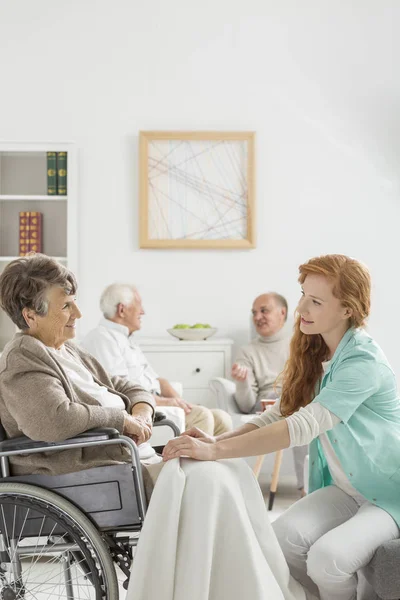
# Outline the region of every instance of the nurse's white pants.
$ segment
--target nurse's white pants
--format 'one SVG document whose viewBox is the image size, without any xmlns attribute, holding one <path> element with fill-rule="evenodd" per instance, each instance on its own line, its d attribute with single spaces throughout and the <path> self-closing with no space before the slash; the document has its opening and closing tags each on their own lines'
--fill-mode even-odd
<svg viewBox="0 0 400 600">
<path fill-rule="evenodd" d="M 378 547 L 385 542 L 399 537 L 399 529 L 392 517 L 384 510 L 368 502 L 358 506 L 355 500 L 336 486 L 332 485 L 316 491 L 295 503 L 272 524 L 290 569 L 291 574 L 307 589 L 322 600 L 352 600 L 356 598 L 358 578 L 356 573 L 369 563 Z M 362 600 L 368 600 L 375 597 L 369 590 L 364 593 Z"/>
</svg>

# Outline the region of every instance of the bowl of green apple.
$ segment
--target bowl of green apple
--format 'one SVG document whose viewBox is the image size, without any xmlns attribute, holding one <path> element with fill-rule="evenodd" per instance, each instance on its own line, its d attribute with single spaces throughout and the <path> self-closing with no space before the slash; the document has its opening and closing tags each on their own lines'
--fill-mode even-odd
<svg viewBox="0 0 400 600">
<path fill-rule="evenodd" d="M 167 330 L 170 334 L 180 340 L 189 341 L 197 341 L 204 340 L 212 336 L 217 332 L 217 328 L 213 328 L 207 324 L 197 323 L 191 326 L 187 324 L 177 324 L 172 328 Z"/>
</svg>

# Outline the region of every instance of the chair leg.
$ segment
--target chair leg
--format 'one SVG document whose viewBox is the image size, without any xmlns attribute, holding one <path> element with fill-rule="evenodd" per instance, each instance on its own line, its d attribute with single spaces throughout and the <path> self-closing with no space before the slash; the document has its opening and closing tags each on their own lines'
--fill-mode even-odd
<svg viewBox="0 0 400 600">
<path fill-rule="evenodd" d="M 255 464 L 253 468 L 253 472 L 256 478 L 258 479 L 261 468 L 265 458 L 265 455 L 260 455 L 262 456 L 258 456 Z"/>
<path fill-rule="evenodd" d="M 269 497 L 268 510 L 272 510 L 274 502 L 275 494 L 277 489 L 280 469 L 282 460 L 283 452 L 282 450 L 276 452 L 275 459 L 274 467 L 271 481 Z"/>
</svg>

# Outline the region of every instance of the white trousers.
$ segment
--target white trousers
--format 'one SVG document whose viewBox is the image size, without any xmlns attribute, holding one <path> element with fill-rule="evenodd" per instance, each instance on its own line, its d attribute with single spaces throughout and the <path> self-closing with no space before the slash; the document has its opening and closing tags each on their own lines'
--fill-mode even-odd
<svg viewBox="0 0 400 600">
<path fill-rule="evenodd" d="M 305 486 L 305 460 L 309 450 L 308 446 L 297 446 L 292 448 L 293 455 L 294 465 L 297 481 L 297 485 L 298 489 L 303 489 Z"/>
<path fill-rule="evenodd" d="M 376 597 L 366 583 L 366 588 L 357 597 L 358 571 L 369 563 L 378 547 L 385 542 L 399 537 L 399 529 L 392 517 L 384 510 L 368 502 L 359 506 L 354 499 L 337 487 L 333 485 L 316 491 L 295 503 L 272 524 L 290 569 L 291 574 L 310 592 L 310 596 L 326 600 L 369 600 Z"/>
</svg>

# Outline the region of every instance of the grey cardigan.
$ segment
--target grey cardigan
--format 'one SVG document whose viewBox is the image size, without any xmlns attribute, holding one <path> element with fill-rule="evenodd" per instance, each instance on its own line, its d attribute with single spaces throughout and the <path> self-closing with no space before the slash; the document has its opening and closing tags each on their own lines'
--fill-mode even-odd
<svg viewBox="0 0 400 600">
<path fill-rule="evenodd" d="M 60 441 L 96 427 L 112 427 L 118 429 L 122 434 L 124 417 L 122 409 L 101 406 L 98 401 L 82 390 L 68 377 L 60 364 L 42 342 L 28 335 L 17 334 L 6 346 L 0 358 L 0 419 L 9 439 L 24 434 L 33 440 L 51 442 Z M 13 456 L 11 462 L 13 475 L 37 473 L 52 474 L 61 474 L 103 465 L 113 465 L 130 459 L 121 446 L 115 446 L 73 449 L 22 456 Z M 65 348 L 91 372 L 96 382 L 122 398 L 129 413 L 135 404 L 141 402 L 149 404 L 154 410 L 155 404 L 153 397 L 141 387 L 123 377 L 114 376 L 110 377 L 98 362 L 90 355 L 70 342 L 66 342 Z"/>
</svg>

